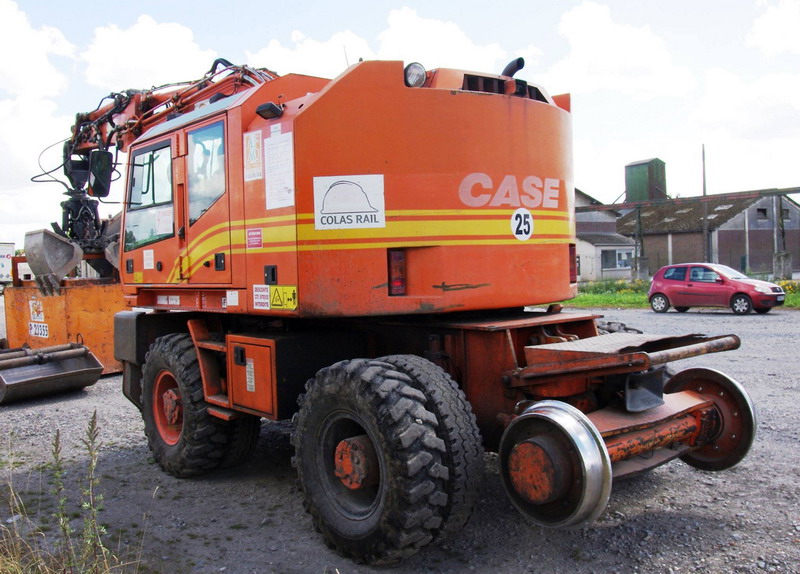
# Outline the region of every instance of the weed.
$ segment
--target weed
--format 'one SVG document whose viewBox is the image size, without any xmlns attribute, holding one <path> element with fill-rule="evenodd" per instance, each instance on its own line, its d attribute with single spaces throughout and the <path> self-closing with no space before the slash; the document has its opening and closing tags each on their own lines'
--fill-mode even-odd
<svg viewBox="0 0 800 574">
<path fill-rule="evenodd" d="M 56 430 L 51 449 L 52 461 L 47 465 L 52 481 L 52 493 L 57 499 L 56 508 L 52 515 L 55 527 L 45 517 L 35 524 L 13 484 L 11 469 L 15 468 L 13 456 L 7 459 L 10 463 L 3 466 L 8 472 L 5 488 L 11 518 L 5 521 L 7 525 L 0 525 L 0 572 L 12 574 L 74 574 L 83 573 L 104 574 L 140 571 L 138 562 L 123 562 L 106 547 L 103 541 L 107 527 L 98 522 L 98 513 L 102 508 L 102 496 L 98 490 L 100 481 L 96 472 L 100 446 L 99 438 L 100 432 L 95 411 L 90 419 L 85 436 L 82 442 L 88 455 L 88 465 L 80 496 L 80 512 L 69 511 L 71 505 L 65 481 L 66 465 L 63 453 L 60 432 Z M 71 523 L 76 518 L 84 520 L 80 532 L 76 532 Z"/>
</svg>

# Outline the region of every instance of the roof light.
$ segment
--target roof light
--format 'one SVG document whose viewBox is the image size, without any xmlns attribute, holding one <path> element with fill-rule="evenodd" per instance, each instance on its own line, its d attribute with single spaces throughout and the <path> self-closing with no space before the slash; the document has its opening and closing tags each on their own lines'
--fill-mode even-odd
<svg viewBox="0 0 800 574">
<path fill-rule="evenodd" d="M 422 87 L 426 79 L 426 70 L 422 65 L 416 62 L 414 62 L 407 65 L 404 70 L 404 75 L 405 85 L 408 87 Z"/>
</svg>

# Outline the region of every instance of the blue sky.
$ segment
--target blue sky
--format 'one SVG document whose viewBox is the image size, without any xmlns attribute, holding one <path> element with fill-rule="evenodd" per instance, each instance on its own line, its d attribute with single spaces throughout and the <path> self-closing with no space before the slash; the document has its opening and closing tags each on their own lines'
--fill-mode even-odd
<svg viewBox="0 0 800 574">
<path fill-rule="evenodd" d="M 360 58 L 419 61 L 429 68 L 441 66 L 499 73 L 510 59 L 523 55 L 528 63 L 518 76 L 543 86 L 552 94 L 573 93 L 575 185 L 604 202 L 613 202 L 624 190 L 624 164 L 656 156 L 667 162 L 667 191 L 675 197 L 701 194 L 701 144 L 706 144 L 708 193 L 800 186 L 797 157 L 800 141 L 800 0 L 672 0 L 668 2 L 636 2 L 617 0 L 517 1 L 433 0 L 307 1 L 302 3 L 175 1 L 104 2 L 89 5 L 39 0 L 0 1 L 0 149 L 4 175 L 0 183 L 0 240 L 22 244 L 24 233 L 60 220 L 61 186 L 29 183 L 38 170 L 37 159 L 44 148 L 67 137 L 74 113 L 92 110 L 108 92 L 199 78 L 217 56 L 283 73 L 297 72 L 332 78 Z M 49 170 L 61 163 L 57 146 L 42 156 L 42 165 Z M 102 206 L 103 216 L 118 210 L 116 205 Z"/>
</svg>

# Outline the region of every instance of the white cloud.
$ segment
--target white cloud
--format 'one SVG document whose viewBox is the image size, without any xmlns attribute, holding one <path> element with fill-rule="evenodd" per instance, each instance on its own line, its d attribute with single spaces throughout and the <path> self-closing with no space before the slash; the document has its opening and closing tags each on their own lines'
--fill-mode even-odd
<svg viewBox="0 0 800 574">
<path fill-rule="evenodd" d="M 348 66 L 356 63 L 359 58 L 374 59 L 375 55 L 367 41 L 348 30 L 332 35 L 327 41 L 321 41 L 306 37 L 301 31 L 293 31 L 291 35 L 292 46 L 286 48 L 277 40 L 271 40 L 266 47 L 256 52 L 246 52 L 246 60 L 251 66 L 264 67 L 273 70 L 280 74 L 296 73 L 324 77 L 334 77 L 344 71 Z"/>
<path fill-rule="evenodd" d="M 178 23 L 159 23 L 147 15 L 141 15 L 133 25 L 125 29 L 112 25 L 96 29 L 93 41 L 80 57 L 87 63 L 86 74 L 87 83 L 100 88 L 117 91 L 128 88 L 147 88 L 173 82 L 195 80 L 203 75 L 217 56 L 213 50 L 203 50 L 194 40 L 192 30 Z"/>
<path fill-rule="evenodd" d="M 286 47 L 277 40 L 271 40 L 266 47 L 256 52 L 247 52 L 246 61 L 255 66 L 265 66 L 282 74 L 293 72 L 326 77 L 335 77 L 360 59 L 400 60 L 408 63 L 416 60 L 429 69 L 436 67 L 448 67 L 499 73 L 506 63 L 507 53 L 498 43 L 482 45 L 473 43 L 455 22 L 420 17 L 414 9 L 404 8 L 389 12 L 387 26 L 377 37 L 377 49 L 372 49 L 369 41 L 349 30 L 336 33 L 326 40 L 319 40 L 308 37 L 300 31 L 292 31 L 291 44 Z M 537 57 L 540 53 L 533 45 L 525 48 L 526 56 Z"/>
<path fill-rule="evenodd" d="M 746 46 L 756 48 L 768 56 L 775 56 L 783 53 L 800 54 L 800 14 L 800 0 L 779 0 L 777 4 L 767 5 L 766 11 L 755 20 L 746 41 Z"/>
<path fill-rule="evenodd" d="M 507 52 L 497 43 L 482 45 L 474 43 L 457 24 L 451 21 L 445 21 L 420 17 L 415 10 L 406 7 L 398 10 L 392 10 L 388 17 L 388 27 L 378 35 L 380 46 L 378 53 L 379 59 L 395 59 L 407 62 L 418 61 L 428 68 L 445 67 L 499 73 L 506 63 Z"/>
<path fill-rule="evenodd" d="M 765 141 L 797 138 L 800 133 L 800 100 L 796 97 L 800 90 L 800 74 L 780 73 L 766 74 L 751 81 L 746 81 L 734 73 L 715 67 L 706 73 L 704 94 L 695 111 L 693 120 L 704 129 L 721 133 L 724 137 Z"/>
<path fill-rule="evenodd" d="M 3 182 L 0 191 L 0 241 L 14 241 L 20 249 L 24 232 L 46 226 L 51 221 L 60 220 L 61 186 L 50 185 L 32 186 L 30 178 L 41 171 L 37 164 L 37 158 L 44 147 L 61 139 L 69 133 L 70 116 L 57 114 L 56 98 L 69 86 L 67 78 L 52 61 L 54 57 L 74 58 L 75 49 L 58 30 L 49 27 L 33 28 L 28 18 L 12 1 L 0 0 L 0 52 L 5 55 L 0 61 L 0 154 L 3 159 Z M 47 156 L 46 165 L 50 168 L 60 165 L 60 148 L 58 144 Z"/>
<path fill-rule="evenodd" d="M 16 3 L 9 0 L 0 0 L 0 52 L 3 56 L 0 60 L 0 97 L 9 97 L 41 98 L 45 94 L 52 97 L 62 92 L 67 84 L 67 79 L 50 61 L 50 56 L 62 56 L 70 58 L 74 56 L 75 47 L 69 43 L 60 31 L 50 27 L 32 28 L 27 15 L 18 8 Z"/>
<path fill-rule="evenodd" d="M 569 91 L 575 93 L 588 93 L 600 91 L 618 92 L 640 100 L 648 100 L 663 96 L 684 96 L 693 88 L 694 82 L 688 69 L 674 64 L 670 52 L 662 40 L 647 26 L 638 27 L 618 23 L 614 20 L 608 7 L 592 1 L 586 1 L 562 15 L 558 30 L 570 43 L 570 52 L 564 59 L 554 65 L 542 78 L 551 91 Z"/>
</svg>

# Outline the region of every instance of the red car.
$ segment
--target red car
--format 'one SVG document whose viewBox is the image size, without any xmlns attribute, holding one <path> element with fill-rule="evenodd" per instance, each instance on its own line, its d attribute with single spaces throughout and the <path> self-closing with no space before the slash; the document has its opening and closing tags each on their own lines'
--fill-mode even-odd
<svg viewBox="0 0 800 574">
<path fill-rule="evenodd" d="M 737 314 L 746 314 L 753 310 L 762 314 L 769 312 L 772 307 L 784 305 L 785 294 L 781 286 L 765 281 L 752 279 L 729 267 L 723 265 L 706 263 L 686 263 L 662 267 L 654 276 L 647 296 L 654 312 L 664 313 L 673 305 L 678 312 L 685 312 L 692 307 L 729 307 Z"/>
</svg>

